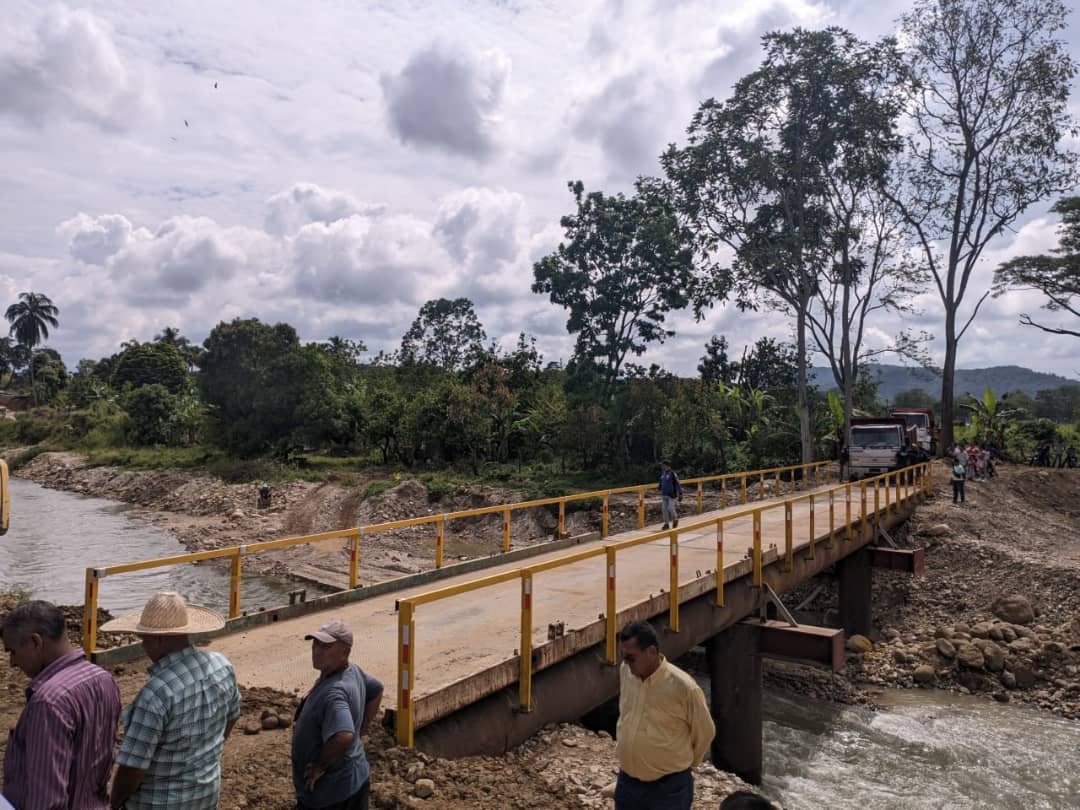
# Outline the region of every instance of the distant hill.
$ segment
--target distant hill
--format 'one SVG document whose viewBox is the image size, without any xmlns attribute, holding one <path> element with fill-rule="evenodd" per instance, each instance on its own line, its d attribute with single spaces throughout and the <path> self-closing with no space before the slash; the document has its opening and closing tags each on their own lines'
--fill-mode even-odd
<svg viewBox="0 0 1080 810">
<path fill-rule="evenodd" d="M 1068 385 L 1080 385 L 1080 381 L 1049 373 L 1040 372 L 1017 366 L 999 366 L 982 369 L 956 369 L 955 394 L 958 399 L 968 393 L 979 395 L 987 388 L 993 389 L 997 394 L 1018 391 L 1034 396 L 1038 391 Z M 923 369 L 892 365 L 876 364 L 871 367 L 878 382 L 879 397 L 890 402 L 899 392 L 917 388 L 925 391 L 936 399 L 940 397 L 941 385 L 940 376 Z M 835 388 L 831 373 L 827 368 L 812 368 L 811 373 L 818 387 L 824 390 Z"/>
</svg>

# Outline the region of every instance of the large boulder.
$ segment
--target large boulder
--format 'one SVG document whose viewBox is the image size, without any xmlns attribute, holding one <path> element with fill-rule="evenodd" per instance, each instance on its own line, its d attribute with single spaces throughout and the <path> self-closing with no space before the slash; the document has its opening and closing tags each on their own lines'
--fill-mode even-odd
<svg viewBox="0 0 1080 810">
<path fill-rule="evenodd" d="M 966 667 L 973 669 L 982 669 L 985 665 L 985 659 L 983 653 L 978 647 L 973 644 L 961 644 L 956 651 L 956 658 L 957 662 Z"/>
<path fill-rule="evenodd" d="M 935 677 L 935 671 L 933 667 L 924 664 L 915 668 L 913 672 L 913 678 L 916 683 L 924 684 L 932 682 Z"/>
<path fill-rule="evenodd" d="M 1005 654 L 1003 650 L 996 645 L 991 644 L 982 647 L 982 651 L 984 656 L 986 669 L 992 672 L 1001 672 L 1004 666 Z"/>
<path fill-rule="evenodd" d="M 941 523 L 919 528 L 918 535 L 926 537 L 947 537 L 953 534 L 952 530 L 947 524 Z"/>
<path fill-rule="evenodd" d="M 1018 625 L 1027 625 L 1033 623 L 1035 619 L 1035 612 L 1029 600 L 1024 596 L 1017 594 L 1012 594 L 1000 597 L 993 602 L 991 610 L 994 615 L 1003 621 Z"/>
<path fill-rule="evenodd" d="M 937 650 L 941 656 L 947 659 L 953 659 L 956 655 L 957 650 L 954 644 L 946 638 L 939 638 L 936 644 Z"/>
<path fill-rule="evenodd" d="M 865 653 L 870 651 L 873 646 L 871 641 L 866 637 L 857 633 L 847 640 L 846 645 L 847 650 L 857 653 Z"/>
</svg>

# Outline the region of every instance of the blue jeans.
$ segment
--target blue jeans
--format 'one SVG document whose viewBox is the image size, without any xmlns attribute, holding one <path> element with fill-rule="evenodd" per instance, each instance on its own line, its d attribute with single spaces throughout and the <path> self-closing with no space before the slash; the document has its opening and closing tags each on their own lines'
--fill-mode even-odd
<svg viewBox="0 0 1080 810">
<path fill-rule="evenodd" d="M 649 783 L 638 780 L 620 771 L 618 775 L 614 797 L 616 810 L 691 810 L 694 795 L 692 774 L 688 769 L 677 773 L 669 774 Z"/>
<path fill-rule="evenodd" d="M 677 498 L 666 495 L 662 495 L 662 515 L 664 524 L 671 524 L 678 519 L 677 506 Z"/>
</svg>

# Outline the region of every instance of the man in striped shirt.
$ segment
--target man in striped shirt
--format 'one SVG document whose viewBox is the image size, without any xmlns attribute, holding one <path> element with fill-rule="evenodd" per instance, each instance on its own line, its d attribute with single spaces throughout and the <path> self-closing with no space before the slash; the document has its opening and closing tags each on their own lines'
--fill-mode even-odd
<svg viewBox="0 0 1080 810">
<path fill-rule="evenodd" d="M 18 606 L 4 619 L 0 633 L 12 664 L 32 679 L 26 691 L 27 703 L 9 739 L 4 765 L 3 795 L 19 810 L 100 810 L 108 806 L 107 783 L 112 764 L 120 705 L 119 690 L 111 674 L 85 660 L 83 651 L 69 643 L 62 611 L 46 601 L 29 601 Z"/>
</svg>

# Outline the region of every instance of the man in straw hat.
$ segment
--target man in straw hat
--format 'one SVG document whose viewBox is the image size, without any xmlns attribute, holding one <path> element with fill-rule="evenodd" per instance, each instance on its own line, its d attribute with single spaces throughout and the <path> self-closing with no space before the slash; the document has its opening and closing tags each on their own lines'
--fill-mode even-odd
<svg viewBox="0 0 1080 810">
<path fill-rule="evenodd" d="M 113 762 L 113 750 L 120 709 L 120 692 L 111 674 L 86 660 L 83 651 L 70 643 L 62 611 L 46 601 L 27 601 L 14 608 L 0 624 L 0 636 L 13 664 L 31 679 L 26 691 L 27 702 L 9 738 L 4 765 L 4 795 L 21 810 L 49 810 L 62 807 L 74 810 L 102 810 L 108 803 L 107 785 Z M 9 807 L 0 796 L 0 808 Z"/>
<path fill-rule="evenodd" d="M 321 675 L 299 706 L 293 731 L 292 754 L 293 779 L 299 810 L 367 810 L 369 803 L 370 769 L 360 737 L 378 712 L 383 692 L 383 684 L 348 661 L 354 638 L 344 622 L 333 620 L 304 637 L 312 642 L 312 665 Z"/>
<path fill-rule="evenodd" d="M 189 810 L 211 810 L 218 807 L 220 788 L 220 761 L 224 743 L 240 713 L 240 698 L 233 666 L 222 654 L 197 650 L 191 643 L 189 636 L 224 628 L 224 619 L 207 609 L 186 604 L 184 598 L 172 591 L 154 595 L 139 614 L 122 617 L 104 624 L 101 631 L 137 633 L 151 662 L 148 682 L 124 711 L 125 735 L 117 755 L 118 766 L 111 793 L 111 808 Z"/>
</svg>

